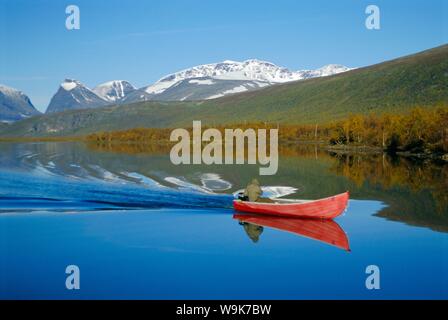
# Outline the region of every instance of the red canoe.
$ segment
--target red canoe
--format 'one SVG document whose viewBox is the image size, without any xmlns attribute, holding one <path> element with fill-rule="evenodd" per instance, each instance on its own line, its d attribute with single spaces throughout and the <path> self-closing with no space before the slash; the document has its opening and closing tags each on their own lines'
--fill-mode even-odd
<svg viewBox="0 0 448 320">
<path fill-rule="evenodd" d="M 322 219 L 332 219 L 342 214 L 347 206 L 349 198 L 349 192 L 344 193 L 326 198 L 315 200 L 301 200 L 279 199 L 275 200 L 275 203 L 252 202 L 239 200 L 233 200 L 234 209 L 238 211 L 287 217 L 317 218 Z"/>
<path fill-rule="evenodd" d="M 335 222 L 331 220 L 303 219 L 304 218 L 288 218 L 256 215 L 236 214 L 232 218 L 239 220 L 239 221 L 289 232 L 312 239 L 323 242 L 328 244 L 345 250 L 350 251 L 349 241 L 347 236 L 343 229 Z"/>
</svg>

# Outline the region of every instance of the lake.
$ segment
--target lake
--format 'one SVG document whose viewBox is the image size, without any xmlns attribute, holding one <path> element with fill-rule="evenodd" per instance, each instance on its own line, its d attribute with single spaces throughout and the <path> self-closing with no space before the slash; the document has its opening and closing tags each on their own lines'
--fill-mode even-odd
<svg viewBox="0 0 448 320">
<path fill-rule="evenodd" d="M 171 164 L 166 148 L 159 145 L 150 146 L 120 145 L 110 146 L 85 144 L 80 142 L 38 142 L 34 143 L 0 143 L 0 298 L 9 299 L 448 299 L 448 164 L 371 154 L 346 154 L 326 152 L 315 146 L 282 146 L 279 152 L 279 167 L 277 175 L 258 177 L 258 165 L 178 166 Z M 273 197 L 316 199 L 349 190 L 351 199 L 347 211 L 333 222 L 256 217 L 235 212 L 232 207 L 233 194 L 244 187 L 255 176 L 264 186 L 264 194 Z M 80 290 L 66 290 L 67 265 L 77 265 L 80 270 Z M 376 265 L 380 271 L 380 290 L 366 289 L 366 267 Z"/>
</svg>

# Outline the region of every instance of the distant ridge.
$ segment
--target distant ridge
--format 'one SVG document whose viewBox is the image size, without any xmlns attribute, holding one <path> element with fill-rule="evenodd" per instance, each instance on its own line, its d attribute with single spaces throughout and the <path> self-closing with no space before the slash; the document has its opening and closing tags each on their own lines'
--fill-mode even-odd
<svg viewBox="0 0 448 320">
<path fill-rule="evenodd" d="M 218 99 L 202 101 L 168 102 L 150 101 L 121 106 L 115 106 L 95 109 L 64 112 L 52 115 L 38 116 L 15 123 L 0 133 L 9 136 L 60 136 L 86 134 L 99 131 L 119 130 L 140 127 L 184 127 L 191 126 L 193 120 L 202 120 L 206 125 L 264 121 L 295 124 L 322 123 L 346 117 L 351 113 L 364 113 L 401 112 L 417 106 L 425 107 L 448 106 L 448 44 L 439 47 L 397 59 L 331 76 L 278 84 L 254 91 L 240 93 Z"/>
<path fill-rule="evenodd" d="M 36 115 L 40 114 L 40 112 L 36 110 L 28 96 L 22 92 L 16 89 L 0 84 L 0 122 L 11 122 L 20 120 Z"/>
<path fill-rule="evenodd" d="M 69 110 L 95 108 L 115 104 L 126 104 L 151 100 L 166 101 L 203 100 L 214 99 L 242 92 L 255 90 L 275 84 L 315 77 L 326 76 L 351 70 L 350 68 L 340 65 L 331 64 L 316 70 L 305 70 L 292 72 L 285 68 L 279 67 L 269 62 L 254 59 L 242 62 L 226 61 L 218 63 L 197 66 L 168 75 L 151 85 L 138 89 L 127 81 L 121 80 L 110 81 L 99 85 L 91 90 L 77 80 L 67 79 L 62 83 L 53 97 L 45 113 L 51 113 Z"/>
</svg>

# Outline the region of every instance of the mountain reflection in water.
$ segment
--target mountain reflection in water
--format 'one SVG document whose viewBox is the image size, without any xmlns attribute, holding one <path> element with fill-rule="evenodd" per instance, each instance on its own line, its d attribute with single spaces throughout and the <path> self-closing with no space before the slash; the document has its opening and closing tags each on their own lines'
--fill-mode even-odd
<svg viewBox="0 0 448 320">
<path fill-rule="evenodd" d="M 371 154 L 340 154 L 323 151 L 314 145 L 308 146 L 280 146 L 279 152 L 280 156 L 279 169 L 277 175 L 259 177 L 263 186 L 272 186 L 269 192 L 288 197 L 295 198 L 317 199 L 349 190 L 352 199 L 378 200 L 386 203 L 385 208 L 378 212 L 377 216 L 418 226 L 427 227 L 437 231 L 448 232 L 448 164 Z M 258 175 L 257 166 L 243 165 L 234 165 L 228 166 L 212 165 L 176 166 L 171 164 L 169 157 L 170 146 L 161 144 L 147 145 L 136 144 L 100 145 L 69 142 L 42 142 L 38 143 L 0 143 L 0 162 L 2 170 L 17 170 L 31 174 L 37 177 L 66 178 L 80 188 L 86 182 L 106 182 L 115 187 L 122 186 L 137 186 L 157 191 L 156 195 L 139 198 L 138 206 L 141 199 L 157 200 L 157 194 L 174 190 L 210 195 L 210 200 L 217 194 L 232 194 L 244 187 L 253 177 Z M 40 194 L 32 187 L 34 196 L 46 198 L 48 194 Z M 176 203 L 180 206 L 184 200 L 180 197 Z M 185 201 L 188 207 L 192 203 L 187 197 Z M 158 203 L 163 206 L 163 199 Z M 282 186 L 279 190 L 276 186 Z"/>
<path fill-rule="evenodd" d="M 82 143 L 41 142 L 37 143 L 0 143 L 0 254 L 3 258 L 0 264 L 0 298 L 15 299 L 341 299 L 431 299 L 446 299 L 448 261 L 446 257 L 448 235 L 447 190 L 447 165 L 371 154 L 350 155 L 329 153 L 314 147 L 281 146 L 278 174 L 259 177 L 265 196 L 310 199 L 322 198 L 350 190 L 350 200 L 347 213 L 333 221 L 289 219 L 235 213 L 232 207 L 233 195 L 258 174 L 258 166 L 242 165 L 212 165 L 176 166 L 171 164 L 166 147 L 124 146 L 89 146 Z M 81 266 L 82 290 L 74 292 L 65 288 L 64 270 L 69 263 Z M 381 290 L 372 291 L 365 288 L 365 267 L 372 264 L 381 267 Z"/>
</svg>

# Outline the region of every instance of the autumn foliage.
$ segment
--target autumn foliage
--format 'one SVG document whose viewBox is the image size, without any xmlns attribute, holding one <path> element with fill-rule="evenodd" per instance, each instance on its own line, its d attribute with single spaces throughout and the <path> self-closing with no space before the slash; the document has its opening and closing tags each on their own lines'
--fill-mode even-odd
<svg viewBox="0 0 448 320">
<path fill-rule="evenodd" d="M 345 119 L 323 124 L 307 125 L 286 125 L 269 122 L 263 122 L 236 124 L 215 127 L 223 132 L 225 128 L 240 128 L 244 130 L 248 128 L 257 129 L 261 128 L 272 129 L 278 128 L 280 142 L 287 143 L 293 143 L 303 141 L 313 141 L 338 146 L 368 146 L 381 148 L 390 152 L 401 151 L 416 153 L 448 153 L 448 108 L 441 107 L 435 109 L 415 108 L 406 113 L 399 114 L 385 113 L 378 115 L 373 113 L 368 115 L 352 114 Z M 123 143 L 153 144 L 158 143 L 168 143 L 172 129 L 166 128 L 137 128 L 123 131 L 102 132 L 89 135 L 86 140 L 100 144 Z"/>
</svg>

